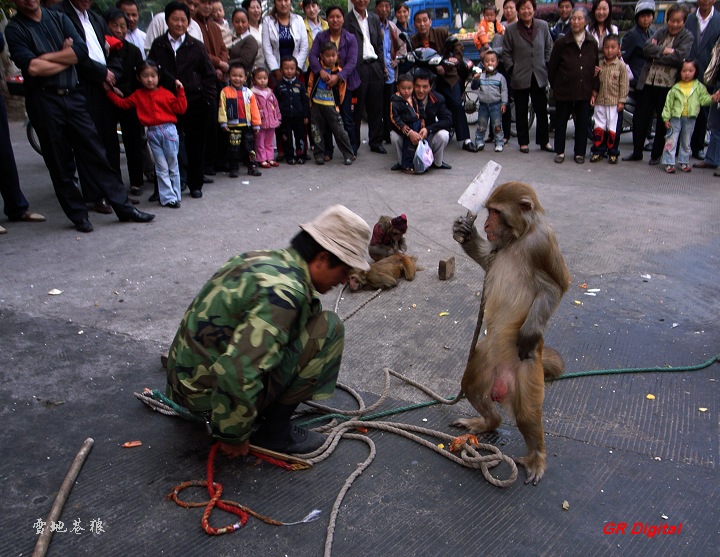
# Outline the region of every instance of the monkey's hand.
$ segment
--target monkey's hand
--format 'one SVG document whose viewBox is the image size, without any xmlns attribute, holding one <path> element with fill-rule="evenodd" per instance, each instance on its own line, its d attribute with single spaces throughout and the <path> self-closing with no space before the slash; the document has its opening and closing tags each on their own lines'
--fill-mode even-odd
<svg viewBox="0 0 720 557">
<path fill-rule="evenodd" d="M 465 244 L 472 239 L 479 236 L 473 224 L 469 222 L 465 217 L 460 217 L 453 222 L 453 236 L 456 241 L 461 244 Z"/>
<path fill-rule="evenodd" d="M 527 328 L 523 325 L 520 329 L 519 333 L 517 347 L 518 345 L 518 355 L 521 361 L 532 357 L 538 344 L 542 338 L 542 332 L 535 329 Z"/>
</svg>

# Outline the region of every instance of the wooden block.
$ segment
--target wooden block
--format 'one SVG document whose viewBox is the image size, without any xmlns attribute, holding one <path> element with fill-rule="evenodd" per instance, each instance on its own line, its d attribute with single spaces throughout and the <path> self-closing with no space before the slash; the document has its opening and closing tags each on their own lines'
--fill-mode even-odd
<svg viewBox="0 0 720 557">
<path fill-rule="evenodd" d="M 451 279 L 454 275 L 455 271 L 455 256 L 450 257 L 439 261 L 438 273 L 440 280 L 447 280 Z"/>
</svg>

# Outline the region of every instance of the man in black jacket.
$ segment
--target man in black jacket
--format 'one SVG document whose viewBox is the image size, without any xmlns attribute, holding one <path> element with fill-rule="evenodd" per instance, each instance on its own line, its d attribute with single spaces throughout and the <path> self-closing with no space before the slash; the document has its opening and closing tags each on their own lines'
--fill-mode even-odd
<svg viewBox="0 0 720 557">
<path fill-rule="evenodd" d="M 444 151 L 450 140 L 450 130 L 452 126 L 452 114 L 446 106 L 444 97 L 431 88 L 431 76 L 424 72 L 416 72 L 414 79 L 414 95 L 419 104 L 424 107 L 425 125 L 418 133 L 411 132 L 410 140 L 416 144 L 421 139 L 427 139 L 434 156 L 433 167 L 437 169 L 452 169 L 450 165 L 443 161 Z M 391 142 L 397 151 L 398 163 L 393 166 L 391 170 L 401 170 L 402 146 L 403 141 L 401 135 L 391 131 Z"/>
<path fill-rule="evenodd" d="M 147 57 L 159 64 L 162 69 L 161 85 L 170 90 L 175 91 L 174 80 L 179 80 L 184 86 L 188 104 L 187 112 L 178 118 L 178 131 L 184 144 L 187 158 L 187 181 L 191 197 L 202 198 L 204 151 L 204 146 L 207 127 L 216 120 L 216 74 L 204 45 L 189 35 L 187 29 L 190 19 L 188 6 L 182 2 L 172 1 L 164 9 L 169 32 L 155 38 Z"/>
<path fill-rule="evenodd" d="M 106 198 L 121 221 L 148 222 L 155 218 L 152 214 L 140 212 L 130 204 L 122 183 L 109 164 L 99 136 L 87 110 L 87 101 L 78 86 L 76 66 L 88 57 L 87 46 L 68 18 L 61 12 L 41 8 L 37 0 L 13 0 L 19 12 L 7 25 L 6 36 L 12 59 L 23 73 L 26 96 L 26 110 L 40 141 L 43 158 L 49 171 L 56 194 L 64 212 L 79 232 L 92 232 L 93 227 L 88 218 L 87 208 L 78 189 L 75 174 L 77 161 L 82 161 L 93 169 L 93 177 L 101 195 Z"/>
<path fill-rule="evenodd" d="M 360 129 L 363 106 L 367 115 L 369 134 L 369 145 L 372 152 L 383 154 L 387 152 L 383 146 L 383 122 L 382 118 L 384 86 L 386 71 L 383 52 L 383 34 L 378 16 L 366 10 L 370 0 L 351 0 L 354 6 L 345 16 L 344 27 L 356 37 L 358 48 L 358 54 L 357 67 L 361 82 L 360 87 L 351 93 L 357 98 L 357 102 L 354 113 L 355 131 L 354 137 L 350 137 L 353 149 L 356 154 L 360 144 Z"/>
<path fill-rule="evenodd" d="M 122 70 L 118 62 L 109 59 L 105 36 L 111 34 L 103 18 L 90 9 L 94 0 L 64 0 L 51 9 L 57 9 L 67 15 L 80 36 L 84 39 L 88 49 L 88 58 L 80 61 L 76 67 L 81 90 L 87 101 L 87 109 L 94 123 L 107 155 L 108 162 L 121 182 L 122 178 L 120 164 L 120 149 L 117 133 L 114 108 L 105 95 L 104 84 L 114 85 Z M 97 186 L 95 169 L 84 160 L 80 158 L 77 162 L 79 179 L 86 202 L 93 203 L 96 212 L 108 214 L 112 212 Z"/>
</svg>

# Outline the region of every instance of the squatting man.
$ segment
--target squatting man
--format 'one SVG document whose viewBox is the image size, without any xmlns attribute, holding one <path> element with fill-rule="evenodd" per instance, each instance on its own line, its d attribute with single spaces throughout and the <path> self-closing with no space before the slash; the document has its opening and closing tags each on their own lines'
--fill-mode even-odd
<svg viewBox="0 0 720 557">
<path fill-rule="evenodd" d="M 351 268 L 370 270 L 366 259 L 371 233 L 368 223 L 344 206 L 334 205 L 310 222 L 303 225 L 286 249 L 270 251 L 252 251 L 231 258 L 202 288 L 185 313 L 170 349 L 167 364 L 167 394 L 172 400 L 205 419 L 224 453 L 231 457 L 247 455 L 250 444 L 285 453 L 307 453 L 319 448 L 326 439 L 323 435 L 291 424 L 291 416 L 302 401 L 327 399 L 333 394 L 340 366 L 344 343 L 344 326 L 335 312 L 323 311 L 318 296 L 347 281 Z"/>
</svg>

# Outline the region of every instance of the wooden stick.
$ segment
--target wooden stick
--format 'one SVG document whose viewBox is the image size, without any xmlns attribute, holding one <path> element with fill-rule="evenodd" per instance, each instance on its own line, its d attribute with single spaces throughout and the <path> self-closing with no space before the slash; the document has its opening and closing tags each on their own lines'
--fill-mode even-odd
<svg viewBox="0 0 720 557">
<path fill-rule="evenodd" d="M 46 525 L 39 537 L 33 553 L 33 557 L 44 557 L 48 549 L 53 533 L 51 525 L 59 519 L 66 501 L 77 477 L 94 443 L 93 438 L 87 438 L 75 458 L 62 484 L 47 518 Z"/>
<path fill-rule="evenodd" d="M 283 453 L 275 451 L 254 445 L 250 445 L 250 450 L 258 453 L 278 459 L 284 461 L 295 464 L 303 464 L 307 465 L 311 467 L 313 465 L 305 460 Z"/>
</svg>

